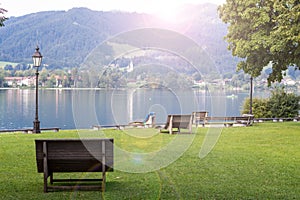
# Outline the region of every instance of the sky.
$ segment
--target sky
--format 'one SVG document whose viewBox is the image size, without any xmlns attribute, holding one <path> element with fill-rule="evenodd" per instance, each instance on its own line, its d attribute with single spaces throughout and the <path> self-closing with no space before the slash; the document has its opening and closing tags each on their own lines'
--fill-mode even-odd
<svg viewBox="0 0 300 200">
<path fill-rule="evenodd" d="M 0 0 L 0 7 L 6 9 L 8 12 L 4 15 L 7 17 L 16 16 L 20 16 L 32 13 L 43 11 L 68 10 L 75 7 L 85 7 L 89 8 L 93 10 L 102 11 L 122 11 L 144 13 L 154 14 L 159 15 L 162 17 L 171 17 L 175 11 L 179 8 L 184 4 L 199 4 L 203 3 L 208 2 L 220 5 L 227 0 L 161 0 Z"/>
</svg>

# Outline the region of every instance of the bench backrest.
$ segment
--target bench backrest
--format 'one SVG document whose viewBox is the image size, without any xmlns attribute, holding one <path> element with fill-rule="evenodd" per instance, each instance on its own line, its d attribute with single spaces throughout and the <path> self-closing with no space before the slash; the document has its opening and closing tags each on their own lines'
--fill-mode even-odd
<svg viewBox="0 0 300 200">
<path fill-rule="evenodd" d="M 43 140 L 37 139 L 39 140 L 35 140 L 36 148 L 36 156 L 37 166 L 38 172 L 43 172 L 44 168 L 44 159 L 46 156 L 47 162 L 47 167 L 49 172 L 102 172 L 104 168 L 106 172 L 107 171 L 113 171 L 113 139 L 50 139 Z M 105 163 L 105 167 L 102 167 L 102 163 Z"/>
<path fill-rule="evenodd" d="M 206 111 L 200 111 L 198 112 L 194 112 L 192 113 L 193 117 L 193 123 L 195 123 L 201 121 L 205 121 L 208 114 L 208 112 Z"/>
<path fill-rule="evenodd" d="M 172 123 L 172 127 L 175 128 L 181 128 L 188 129 L 190 126 L 192 122 L 192 115 L 168 115 L 167 122 L 165 126 L 166 130 L 169 126 L 171 122 Z"/>
<path fill-rule="evenodd" d="M 215 117 L 210 116 L 205 118 L 207 119 L 205 120 L 212 121 L 218 121 L 222 122 L 229 121 L 235 121 L 236 119 L 236 117 L 217 117 L 219 116 Z"/>
</svg>

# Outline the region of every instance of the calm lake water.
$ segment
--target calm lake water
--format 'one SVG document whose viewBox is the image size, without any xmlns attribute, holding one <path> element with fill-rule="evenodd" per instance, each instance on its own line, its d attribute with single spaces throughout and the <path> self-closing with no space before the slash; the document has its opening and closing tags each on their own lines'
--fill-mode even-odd
<svg viewBox="0 0 300 200">
<path fill-rule="evenodd" d="M 41 127 L 60 127 L 61 129 L 90 128 L 94 125 L 102 125 L 127 124 L 132 121 L 143 120 L 149 112 L 156 112 L 156 123 L 165 123 L 168 114 L 189 114 L 195 111 L 208 111 L 210 116 L 239 116 L 244 99 L 250 95 L 247 93 L 229 92 L 221 91 L 211 92 L 194 89 L 188 90 L 170 91 L 172 90 L 152 89 L 120 90 L 57 90 L 43 89 L 39 91 L 39 119 L 41 122 Z M 35 114 L 35 90 L 19 89 L 4 89 L 0 91 L 0 129 L 15 129 L 32 127 Z M 253 94 L 259 96 L 262 94 Z"/>
</svg>

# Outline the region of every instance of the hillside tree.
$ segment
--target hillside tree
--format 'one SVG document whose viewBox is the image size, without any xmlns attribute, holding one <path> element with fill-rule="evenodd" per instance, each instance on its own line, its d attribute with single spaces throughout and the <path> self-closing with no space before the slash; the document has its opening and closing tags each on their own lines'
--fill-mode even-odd
<svg viewBox="0 0 300 200">
<path fill-rule="evenodd" d="M 5 79 L 5 71 L 4 70 L 0 68 L 0 87 L 3 87 Z"/>
<path fill-rule="evenodd" d="M 2 8 L 0 8 L 0 27 L 3 26 L 4 26 L 4 21 L 8 19 L 9 18 L 5 17 L 5 13 L 8 11 Z"/>
<path fill-rule="evenodd" d="M 296 70 L 299 70 L 300 62 L 300 9 L 299 0 L 288 0 L 284 1 L 278 0 L 249 0 L 245 1 L 239 0 L 226 0 L 226 3 L 218 7 L 219 16 L 228 26 L 228 32 L 225 38 L 229 44 L 228 48 L 232 51 L 232 55 L 242 58 L 238 64 L 237 69 L 249 74 L 253 77 L 259 76 L 264 67 L 271 63 L 272 70 L 268 77 L 269 86 L 273 82 L 280 82 L 288 67 L 292 67 Z"/>
</svg>

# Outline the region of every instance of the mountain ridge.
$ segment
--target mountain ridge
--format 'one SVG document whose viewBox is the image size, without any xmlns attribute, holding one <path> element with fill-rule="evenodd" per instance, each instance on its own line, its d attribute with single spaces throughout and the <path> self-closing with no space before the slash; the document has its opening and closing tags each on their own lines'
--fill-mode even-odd
<svg viewBox="0 0 300 200">
<path fill-rule="evenodd" d="M 24 15 L 19 17 L 11 17 L 0 30 L 0 60 L 4 61 L 24 63 L 31 63 L 31 57 L 35 47 L 38 44 L 44 57 L 43 63 L 47 63 L 51 67 L 79 67 L 92 50 L 102 43 L 110 38 L 127 31 L 145 28 L 154 28 L 169 29 L 183 34 L 198 43 L 199 46 L 203 47 L 214 61 L 216 66 L 222 71 L 231 71 L 235 70 L 236 60 L 227 49 L 227 45 L 223 38 L 227 32 L 227 26 L 218 18 L 217 9 L 217 5 L 207 3 L 184 8 L 183 15 L 187 16 L 183 24 L 186 29 L 181 28 L 179 24 L 168 24 L 151 15 L 142 13 L 135 13 L 116 11 L 96 11 L 86 8 L 73 8 L 67 11 L 46 11 Z"/>
</svg>

